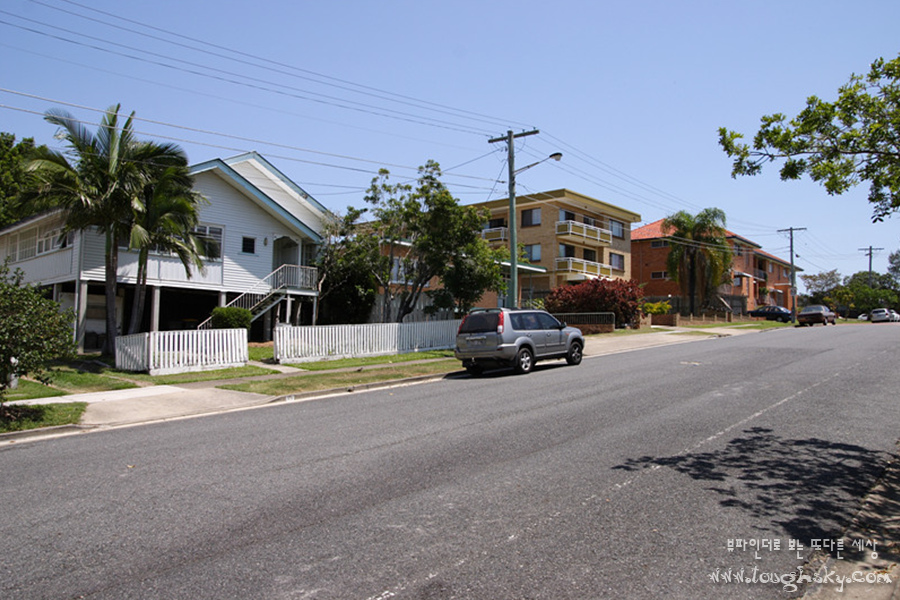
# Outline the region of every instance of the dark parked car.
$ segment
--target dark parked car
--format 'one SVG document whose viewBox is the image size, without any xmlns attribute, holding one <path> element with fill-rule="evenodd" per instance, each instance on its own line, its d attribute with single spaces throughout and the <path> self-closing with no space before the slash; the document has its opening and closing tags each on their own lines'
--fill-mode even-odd
<svg viewBox="0 0 900 600">
<path fill-rule="evenodd" d="M 466 316 L 459 328 L 456 340 L 455 355 L 471 375 L 479 375 L 486 367 L 511 366 L 519 373 L 529 373 L 538 360 L 564 358 L 571 366 L 581 363 L 584 340 L 580 329 L 566 326 L 544 310 L 498 308 L 494 309 L 475 309 Z"/>
<path fill-rule="evenodd" d="M 768 320 L 773 320 L 785 323 L 789 322 L 791 319 L 791 311 L 784 307 L 771 305 L 769 306 L 763 306 L 749 312 L 748 315 L 752 317 L 762 317 Z"/>
<path fill-rule="evenodd" d="M 799 325 L 812 325 L 816 323 L 821 323 L 826 326 L 829 322 L 836 325 L 836 316 L 834 312 L 826 306 L 820 305 L 811 305 L 804 308 L 798 315 L 797 320 Z"/>
</svg>

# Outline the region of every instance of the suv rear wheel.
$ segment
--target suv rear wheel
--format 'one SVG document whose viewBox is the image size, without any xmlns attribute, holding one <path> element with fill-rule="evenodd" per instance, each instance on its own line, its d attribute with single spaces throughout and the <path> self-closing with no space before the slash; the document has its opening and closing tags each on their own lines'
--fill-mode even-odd
<svg viewBox="0 0 900 600">
<path fill-rule="evenodd" d="M 514 366 L 516 373 L 522 374 L 526 374 L 532 371 L 534 364 L 534 358 L 533 353 L 528 347 L 522 347 L 516 355 Z"/>
</svg>

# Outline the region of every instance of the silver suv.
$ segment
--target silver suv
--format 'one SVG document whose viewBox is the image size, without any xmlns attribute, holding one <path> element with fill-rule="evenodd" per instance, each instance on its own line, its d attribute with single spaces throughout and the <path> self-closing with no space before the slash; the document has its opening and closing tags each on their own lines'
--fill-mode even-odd
<svg viewBox="0 0 900 600">
<path fill-rule="evenodd" d="M 544 310 L 498 308 L 494 309 L 474 309 L 464 319 L 459 328 L 456 339 L 455 355 L 471 375 L 480 375 L 485 368 L 500 366 L 512 366 L 517 373 L 529 373 L 537 360 L 565 358 L 568 364 L 577 365 L 581 363 L 584 340 L 580 330 L 562 323 Z"/>
</svg>

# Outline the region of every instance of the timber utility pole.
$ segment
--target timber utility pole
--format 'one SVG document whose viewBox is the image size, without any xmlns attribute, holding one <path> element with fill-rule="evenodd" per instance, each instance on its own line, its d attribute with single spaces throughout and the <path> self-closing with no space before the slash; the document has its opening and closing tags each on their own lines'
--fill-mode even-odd
<svg viewBox="0 0 900 600">
<path fill-rule="evenodd" d="M 508 147 L 508 178 L 509 212 L 510 258 L 510 271 L 509 288 L 507 294 L 507 306 L 513 308 L 518 306 L 518 276 L 517 218 L 516 214 L 515 157 L 514 139 L 522 137 L 537 134 L 539 130 L 534 130 L 515 134 L 510 129 L 505 136 L 490 139 L 488 143 L 493 143 L 505 141 Z"/>
<path fill-rule="evenodd" d="M 867 248 L 862 248 L 858 249 L 858 250 L 867 254 L 869 259 L 868 274 L 868 284 L 870 288 L 873 287 L 873 257 L 874 251 L 880 251 L 885 249 L 883 248 L 873 248 L 871 245 Z"/>
<path fill-rule="evenodd" d="M 796 326 L 797 318 L 797 297 L 796 274 L 796 270 L 794 262 L 794 231 L 805 231 L 807 228 L 797 228 L 791 227 L 786 229 L 778 230 L 779 233 L 789 232 L 790 236 L 790 253 L 791 275 L 791 291 L 792 305 L 791 309 L 792 319 L 792 323 Z"/>
</svg>

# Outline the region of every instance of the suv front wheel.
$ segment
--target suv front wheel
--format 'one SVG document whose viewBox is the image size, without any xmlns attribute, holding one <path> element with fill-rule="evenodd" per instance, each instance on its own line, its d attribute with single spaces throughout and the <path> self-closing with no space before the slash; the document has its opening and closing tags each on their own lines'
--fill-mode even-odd
<svg viewBox="0 0 900 600">
<path fill-rule="evenodd" d="M 566 360 L 567 364 L 572 365 L 578 365 L 581 363 L 583 355 L 583 350 L 582 345 L 578 342 L 573 342 L 570 347 L 568 351 L 566 356 Z"/>
<path fill-rule="evenodd" d="M 516 373 L 521 374 L 526 374 L 532 371 L 534 364 L 534 358 L 533 353 L 528 347 L 523 347 L 518 352 L 515 359 L 514 366 Z"/>
</svg>

